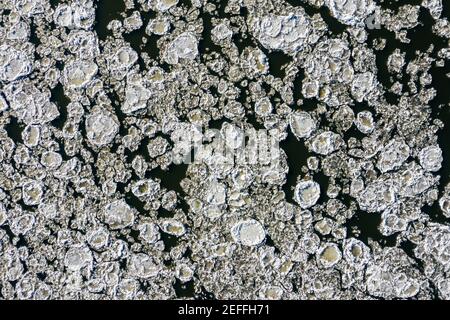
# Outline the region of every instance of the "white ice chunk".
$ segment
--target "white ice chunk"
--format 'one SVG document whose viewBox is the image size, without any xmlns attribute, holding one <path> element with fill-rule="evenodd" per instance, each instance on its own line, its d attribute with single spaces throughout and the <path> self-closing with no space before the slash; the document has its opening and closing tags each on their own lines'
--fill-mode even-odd
<svg viewBox="0 0 450 320">
<path fill-rule="evenodd" d="M 266 233 L 262 225 L 259 221 L 252 219 L 242 220 L 238 222 L 232 227 L 231 232 L 234 241 L 243 245 L 248 246 L 254 246 L 258 245 L 263 242 L 266 236 Z"/>
<path fill-rule="evenodd" d="M 304 209 L 311 207 L 316 204 L 316 203 L 320 197 L 320 187 L 318 183 L 310 180 L 306 181 L 301 181 L 296 185 L 294 193 L 294 200 Z"/>
</svg>

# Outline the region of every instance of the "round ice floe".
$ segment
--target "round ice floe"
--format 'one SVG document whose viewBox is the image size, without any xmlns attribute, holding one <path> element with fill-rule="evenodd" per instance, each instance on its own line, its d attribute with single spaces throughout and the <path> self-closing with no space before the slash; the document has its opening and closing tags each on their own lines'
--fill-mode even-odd
<svg viewBox="0 0 450 320">
<path fill-rule="evenodd" d="M 355 25 L 363 23 L 365 18 L 369 16 L 375 9 L 376 6 L 374 0 L 325 0 L 325 3 L 330 10 L 332 16 L 339 20 L 341 22 L 348 25 Z"/>
<path fill-rule="evenodd" d="M 305 209 L 315 205 L 318 200 L 320 196 L 320 187 L 318 183 L 310 180 L 308 181 L 302 181 L 297 184 L 295 188 L 294 195 L 294 199 L 301 207 Z"/>
<path fill-rule="evenodd" d="M 41 201 L 39 205 L 38 206 L 38 212 L 44 217 L 48 219 L 50 219 L 55 218 L 58 214 L 59 213 L 57 204 L 50 201 Z"/>
<path fill-rule="evenodd" d="M 173 219 L 166 219 L 160 223 L 160 228 L 161 228 L 163 232 L 179 237 L 186 233 L 186 229 L 183 223 L 177 220 Z"/>
<path fill-rule="evenodd" d="M 124 19 L 123 25 L 126 31 L 129 32 L 140 29 L 142 27 L 143 23 L 141 16 L 139 11 L 133 11 L 133 13 Z"/>
<path fill-rule="evenodd" d="M 317 97 L 319 93 L 319 82 L 315 80 L 308 79 L 302 83 L 302 93 L 305 98 L 310 98 Z"/>
<path fill-rule="evenodd" d="M 113 57 L 110 64 L 110 68 L 128 68 L 130 67 L 137 61 L 138 57 L 137 53 L 130 47 L 125 46 L 120 48 L 119 48 Z"/>
<path fill-rule="evenodd" d="M 259 100 L 255 103 L 255 113 L 260 116 L 265 116 L 271 113 L 272 111 L 272 105 L 270 99 L 267 97 L 266 97 Z"/>
<path fill-rule="evenodd" d="M 357 239 L 353 238 L 348 239 L 344 240 L 343 249 L 343 256 L 347 263 L 356 268 L 359 269 L 363 268 L 369 260 L 370 256 L 370 249 L 361 241 Z"/>
<path fill-rule="evenodd" d="M 353 109 L 351 108 L 347 105 L 341 105 L 334 113 L 332 117 L 333 121 L 335 122 L 336 128 L 339 132 L 344 132 L 350 129 L 354 121 L 355 116 L 354 115 Z"/>
<path fill-rule="evenodd" d="M 332 267 L 340 261 L 342 257 L 341 251 L 335 243 L 326 243 L 321 246 L 316 255 L 318 261 L 323 267 L 328 268 Z"/>
<path fill-rule="evenodd" d="M 116 297 L 123 300 L 136 298 L 136 293 L 139 289 L 140 288 L 140 284 L 138 280 L 134 278 L 121 278 L 120 281 L 117 286 L 117 290 Z"/>
<path fill-rule="evenodd" d="M 93 5 L 95 3 L 92 1 L 81 1 L 73 6 L 74 9 L 73 14 L 73 23 L 75 28 L 79 29 L 83 29 L 87 30 L 91 28 L 95 20 L 95 9 Z"/>
<path fill-rule="evenodd" d="M 307 165 L 310 170 L 314 171 L 318 169 L 319 167 L 320 162 L 318 158 L 314 156 L 312 156 L 307 158 Z"/>
<path fill-rule="evenodd" d="M 238 222 L 232 227 L 231 232 L 232 237 L 235 242 L 247 246 L 255 246 L 261 244 L 264 240 L 266 236 L 266 233 L 262 225 L 259 221 L 252 219 L 242 220 Z"/>
<path fill-rule="evenodd" d="M 180 35 L 171 42 L 165 52 L 165 59 L 167 63 L 172 64 L 176 64 L 180 62 L 180 59 L 185 60 L 194 60 L 198 54 L 198 41 L 194 34 L 189 32 L 185 32 Z"/>
<path fill-rule="evenodd" d="M 370 111 L 362 111 L 357 114 L 357 115 L 355 123 L 359 131 L 360 131 L 365 134 L 368 134 L 372 132 L 374 128 L 374 122 L 372 114 Z"/>
<path fill-rule="evenodd" d="M 36 181 L 32 181 L 24 184 L 22 188 L 22 192 L 23 200 L 26 205 L 38 205 L 40 202 L 43 195 L 43 188 L 42 183 Z"/>
<path fill-rule="evenodd" d="M 330 131 L 326 131 L 315 136 L 311 144 L 311 148 L 313 152 L 323 155 L 327 155 L 333 152 L 337 149 L 337 142 L 340 136 L 339 135 L 335 133 Z"/>
<path fill-rule="evenodd" d="M 28 125 L 22 132 L 22 139 L 27 147 L 33 147 L 37 145 L 38 145 L 40 138 L 40 127 L 36 125 Z"/>
<path fill-rule="evenodd" d="M 21 234 L 23 235 L 27 233 L 34 227 L 36 219 L 34 215 L 28 213 L 24 213 L 12 219 L 10 226 L 11 232 L 15 234 L 15 235 L 19 235 Z"/>
<path fill-rule="evenodd" d="M 438 171 L 441 167 L 442 162 L 443 160 L 442 151 L 440 147 L 438 146 L 427 146 L 420 151 L 419 156 L 419 160 L 421 165 L 426 171 L 430 171 L 433 172 Z"/>
<path fill-rule="evenodd" d="M 296 112 L 290 115 L 289 122 L 292 131 L 294 135 L 298 138 L 308 138 L 315 129 L 316 128 L 316 124 L 312 117 L 306 112 L 302 111 L 300 112 Z"/>
<path fill-rule="evenodd" d="M 62 157 L 60 154 L 53 151 L 47 151 L 42 154 L 41 159 L 41 164 L 50 170 L 58 168 L 61 165 L 62 161 Z"/>
<path fill-rule="evenodd" d="M 97 250 L 98 250 L 104 247 L 108 244 L 109 236 L 110 236 L 108 231 L 105 228 L 101 227 L 99 228 L 94 230 L 89 234 L 88 238 L 88 242 L 91 247 Z"/>
<path fill-rule="evenodd" d="M 102 108 L 95 108 L 86 118 L 85 124 L 87 137 L 91 143 L 95 145 L 100 146 L 110 143 L 118 132 L 119 130 L 119 126 L 117 118 L 110 112 Z"/>
<path fill-rule="evenodd" d="M 132 192 L 135 196 L 139 197 L 148 196 L 152 196 L 156 195 L 159 191 L 160 190 L 160 186 L 158 182 L 151 180 L 153 179 L 143 179 L 145 180 L 140 180 L 135 183 L 132 188 Z"/>
<path fill-rule="evenodd" d="M 118 50 L 112 55 L 108 61 L 108 68 L 110 71 L 112 77 L 118 80 L 123 79 L 127 75 L 128 71 L 134 64 L 138 59 L 138 54 L 131 47 L 127 46 L 119 47 Z"/>
<path fill-rule="evenodd" d="M 105 222 L 113 229 L 119 229 L 127 227 L 133 225 L 135 216 L 133 210 L 129 206 L 124 200 L 117 200 L 110 203 L 105 206 L 104 210 Z"/>
<path fill-rule="evenodd" d="M 176 278 L 177 278 L 182 282 L 184 283 L 190 281 L 192 278 L 194 274 L 194 272 L 192 268 L 188 265 L 184 263 L 183 263 L 176 265 L 175 274 Z"/>
<path fill-rule="evenodd" d="M 233 183 L 233 187 L 238 190 L 246 188 L 253 182 L 254 178 L 254 174 L 250 167 L 246 166 L 241 166 L 243 167 L 237 167 L 232 171 L 231 175 Z"/>
</svg>

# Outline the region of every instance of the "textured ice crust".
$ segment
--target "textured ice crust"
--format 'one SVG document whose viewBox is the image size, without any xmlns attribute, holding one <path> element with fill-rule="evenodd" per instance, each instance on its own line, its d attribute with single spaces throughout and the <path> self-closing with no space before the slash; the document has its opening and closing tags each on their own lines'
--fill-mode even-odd
<svg viewBox="0 0 450 320">
<path fill-rule="evenodd" d="M 444 0 L 406 1 L 347 0 L 235 0 L 221 1 L 137 0 L 8 0 L 0 2 L 0 300 L 23 299 L 206 299 L 450 299 L 450 196 L 448 148 L 450 29 Z"/>
</svg>

